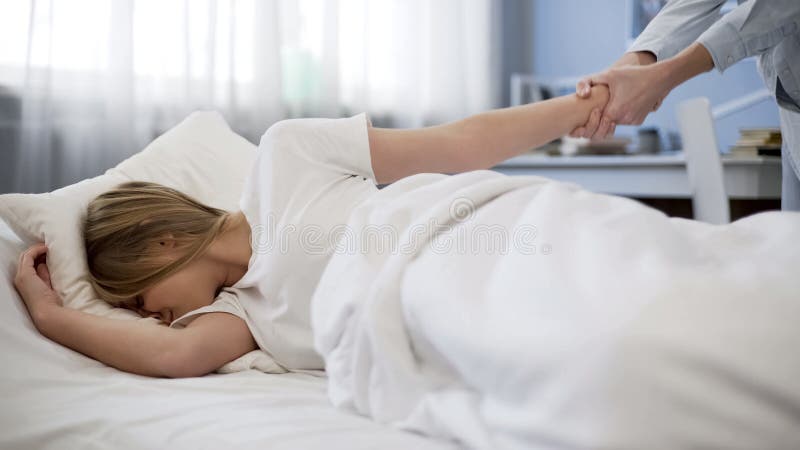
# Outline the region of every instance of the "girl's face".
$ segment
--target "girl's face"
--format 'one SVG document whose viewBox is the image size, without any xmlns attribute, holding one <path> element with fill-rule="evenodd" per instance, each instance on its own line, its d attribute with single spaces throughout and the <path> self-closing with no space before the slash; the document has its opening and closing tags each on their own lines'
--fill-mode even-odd
<svg viewBox="0 0 800 450">
<path fill-rule="evenodd" d="M 168 325 L 174 320 L 191 311 L 211 304 L 219 293 L 219 287 L 204 258 L 200 257 L 178 271 L 144 291 L 137 299 L 138 313 L 144 317 L 154 317 Z"/>
</svg>

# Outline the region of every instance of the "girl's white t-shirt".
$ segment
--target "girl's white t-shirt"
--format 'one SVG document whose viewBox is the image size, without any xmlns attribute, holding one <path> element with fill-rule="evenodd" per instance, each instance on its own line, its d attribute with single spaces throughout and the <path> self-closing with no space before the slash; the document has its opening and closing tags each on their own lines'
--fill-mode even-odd
<svg viewBox="0 0 800 450">
<path fill-rule="evenodd" d="M 310 302 L 320 277 L 336 246 L 336 242 L 347 233 L 347 219 L 353 208 L 378 191 L 371 163 L 367 128 L 370 124 L 365 112 L 348 118 L 334 119 L 293 119 L 281 121 L 271 126 L 261 138 L 255 163 L 245 182 L 239 205 L 251 227 L 252 254 L 245 275 L 231 287 L 237 292 L 239 302 L 246 313 L 246 321 L 258 345 L 287 370 L 324 369 L 324 360 L 314 349 L 310 318 Z"/>
</svg>

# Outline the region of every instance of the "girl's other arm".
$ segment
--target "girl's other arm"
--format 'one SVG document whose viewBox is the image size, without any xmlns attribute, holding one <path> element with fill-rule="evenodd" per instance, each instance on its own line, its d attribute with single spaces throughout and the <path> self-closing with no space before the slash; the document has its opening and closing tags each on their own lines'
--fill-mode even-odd
<svg viewBox="0 0 800 450">
<path fill-rule="evenodd" d="M 174 329 L 148 321 L 118 320 L 93 315 L 63 307 L 57 294 L 52 288 L 49 272 L 45 262 L 36 262 L 45 256 L 46 247 L 42 243 L 34 245 L 21 254 L 14 284 L 20 294 L 37 329 L 45 336 L 65 346 L 124 371 L 151 376 L 182 377 L 204 375 L 257 347 L 246 324 L 242 319 L 227 313 L 206 313 L 194 320 L 185 329 Z"/>
<path fill-rule="evenodd" d="M 576 95 L 569 95 L 531 104 L 493 110 L 441 125 L 417 129 L 396 129 L 368 128 L 369 143 L 373 169 L 378 183 L 389 183 L 404 177 L 423 172 L 454 173 L 480 169 L 487 169 L 509 158 L 562 136 L 588 121 L 590 114 L 599 114 L 608 100 L 608 89 L 604 86 L 593 86 L 589 98 L 580 98 Z"/>
<path fill-rule="evenodd" d="M 45 336 L 56 342 L 123 371 L 149 376 L 164 377 L 184 377 L 201 376 L 211 372 L 242 355 L 257 348 L 244 320 L 227 313 L 206 313 L 195 319 L 185 329 L 176 329 L 146 321 L 105 318 L 58 306 L 52 306 L 38 312 L 34 321 L 37 328 Z"/>
</svg>

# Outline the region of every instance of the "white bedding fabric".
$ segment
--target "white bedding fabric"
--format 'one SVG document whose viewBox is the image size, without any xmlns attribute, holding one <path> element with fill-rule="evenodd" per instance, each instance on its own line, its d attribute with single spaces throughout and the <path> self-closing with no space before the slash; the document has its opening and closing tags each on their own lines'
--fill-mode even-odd
<svg viewBox="0 0 800 450">
<path fill-rule="evenodd" d="M 120 372 L 48 340 L 35 330 L 11 282 L 23 243 L 0 221 L 0 364 L 0 448 L 5 449 L 228 449 L 437 449 L 454 448 L 450 444 L 389 428 L 364 418 L 336 410 L 325 396 L 326 379 L 303 374 L 269 375 L 252 370 L 226 375 L 215 374 L 191 379 L 155 379 Z"/>
<path fill-rule="evenodd" d="M 316 348 L 325 358 L 332 403 L 396 427 L 459 440 L 476 448 L 559 449 L 673 449 L 694 448 L 739 449 L 798 449 L 800 440 L 800 213 L 766 212 L 722 227 L 668 217 L 629 199 L 586 192 L 576 186 L 535 177 L 507 177 L 487 170 L 452 176 L 417 174 L 387 187 L 354 210 L 349 226 L 356 232 L 372 225 L 392 223 L 398 233 L 398 251 L 376 252 L 374 246 L 334 254 L 311 301 Z M 533 239 L 507 246 L 507 254 L 470 244 L 445 248 L 445 242 L 459 243 L 457 236 L 476 236 L 476 227 L 494 224 L 512 232 L 528 225 L 537 227 Z M 415 226 L 431 222 L 452 227 L 436 234 Z"/>
</svg>

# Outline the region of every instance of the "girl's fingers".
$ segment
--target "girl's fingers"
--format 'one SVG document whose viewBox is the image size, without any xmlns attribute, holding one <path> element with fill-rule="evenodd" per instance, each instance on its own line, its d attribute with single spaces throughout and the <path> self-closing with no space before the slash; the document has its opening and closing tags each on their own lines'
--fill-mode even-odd
<svg viewBox="0 0 800 450">
<path fill-rule="evenodd" d="M 600 120 L 600 124 L 596 130 L 595 137 L 599 139 L 605 138 L 607 135 L 612 121 L 606 116 L 602 116 L 604 117 Z"/>
<path fill-rule="evenodd" d="M 21 252 L 18 258 L 17 271 L 17 277 L 21 271 L 23 267 L 24 256 L 26 252 L 24 251 L 22 252 Z"/>
<path fill-rule="evenodd" d="M 588 138 L 592 138 L 595 134 L 599 126 L 602 113 L 598 108 L 594 108 L 590 114 L 588 122 L 584 125 L 585 129 L 583 137 Z"/>
<path fill-rule="evenodd" d="M 34 269 L 34 261 L 36 257 L 43 253 L 46 253 L 47 249 L 45 243 L 37 243 L 30 247 L 21 254 L 18 267 L 18 274 L 29 269 Z"/>
<path fill-rule="evenodd" d="M 40 254 L 44 253 L 47 251 L 47 247 L 45 243 L 44 242 L 40 242 L 33 245 L 29 248 L 29 251 L 31 251 L 37 256 Z"/>
<path fill-rule="evenodd" d="M 36 271 L 39 276 L 45 283 L 48 287 L 52 288 L 52 285 L 48 267 L 45 263 L 41 263 L 36 267 Z"/>
<path fill-rule="evenodd" d="M 579 127 L 575 129 L 570 133 L 570 137 L 576 138 L 580 138 L 584 135 L 585 129 L 584 127 Z"/>
</svg>

